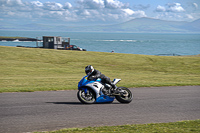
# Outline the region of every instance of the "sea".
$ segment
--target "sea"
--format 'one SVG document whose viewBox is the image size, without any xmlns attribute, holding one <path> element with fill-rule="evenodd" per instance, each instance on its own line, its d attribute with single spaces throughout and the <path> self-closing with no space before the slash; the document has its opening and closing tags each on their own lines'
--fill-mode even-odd
<svg viewBox="0 0 200 133">
<path fill-rule="evenodd" d="M 40 39 L 44 36 L 53 36 L 70 37 L 70 44 L 76 45 L 89 51 L 104 52 L 109 52 L 113 51 L 116 53 L 134 54 L 153 55 L 173 56 L 174 55 L 196 55 L 200 54 L 200 34 L 178 33 L 105 33 L 71 32 L 64 32 L 42 31 L 6 31 L 0 30 L 0 36 L 21 37 L 25 37 L 36 38 Z M 36 47 L 36 42 L 27 41 L 27 42 L 20 41 L 14 40 L 16 41 L 0 41 L 0 46 L 12 46 L 14 47 L 19 46 Z M 42 46 L 42 42 L 37 42 L 39 46 Z"/>
</svg>

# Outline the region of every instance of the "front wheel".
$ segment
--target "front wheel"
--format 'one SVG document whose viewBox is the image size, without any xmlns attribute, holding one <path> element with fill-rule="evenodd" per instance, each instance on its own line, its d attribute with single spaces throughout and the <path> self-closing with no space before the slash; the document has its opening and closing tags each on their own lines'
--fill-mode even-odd
<svg viewBox="0 0 200 133">
<path fill-rule="evenodd" d="M 85 93 L 85 91 L 81 89 L 81 91 L 80 89 L 77 93 L 77 96 L 80 102 L 86 104 L 91 104 L 95 102 L 95 96 L 94 92 L 88 89 L 87 88 L 87 93 Z"/>
<path fill-rule="evenodd" d="M 132 93 L 128 88 L 124 87 L 119 87 L 118 89 L 120 93 L 120 94 L 115 96 L 118 102 L 119 101 L 121 103 L 130 103 L 131 102 L 133 98 Z"/>
</svg>

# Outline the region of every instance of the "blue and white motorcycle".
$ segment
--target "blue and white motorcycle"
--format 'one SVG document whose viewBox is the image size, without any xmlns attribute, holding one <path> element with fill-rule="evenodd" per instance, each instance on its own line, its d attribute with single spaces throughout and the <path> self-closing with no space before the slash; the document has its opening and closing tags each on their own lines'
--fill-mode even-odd
<svg viewBox="0 0 200 133">
<path fill-rule="evenodd" d="M 100 103 L 111 103 L 113 102 L 115 98 L 121 103 L 129 103 L 131 102 L 133 98 L 132 93 L 128 88 L 122 87 L 117 87 L 117 93 L 112 93 L 110 84 L 105 84 L 101 83 L 101 79 L 100 78 L 92 80 L 93 81 L 87 80 L 87 76 L 84 76 L 80 81 L 78 84 L 78 91 L 77 96 L 80 102 L 85 104 Z M 116 85 L 121 79 L 114 79 L 112 82 Z"/>
</svg>

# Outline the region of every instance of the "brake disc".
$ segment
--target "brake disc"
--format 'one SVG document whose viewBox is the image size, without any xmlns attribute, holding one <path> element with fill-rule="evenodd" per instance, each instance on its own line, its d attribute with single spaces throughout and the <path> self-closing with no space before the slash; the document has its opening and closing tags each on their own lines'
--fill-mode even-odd
<svg viewBox="0 0 200 133">
<path fill-rule="evenodd" d="M 123 94 L 123 96 L 127 97 L 128 96 L 128 92 L 126 91 L 124 91 Z"/>
</svg>

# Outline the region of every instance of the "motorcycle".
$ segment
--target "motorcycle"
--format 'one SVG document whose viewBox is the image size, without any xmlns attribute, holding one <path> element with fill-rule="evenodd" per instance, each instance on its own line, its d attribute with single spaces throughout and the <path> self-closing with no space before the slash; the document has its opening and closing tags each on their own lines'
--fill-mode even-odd
<svg viewBox="0 0 200 133">
<path fill-rule="evenodd" d="M 87 80 L 87 76 L 84 76 L 80 81 L 78 84 L 78 89 L 77 96 L 80 102 L 85 104 L 102 103 L 111 103 L 113 102 L 115 98 L 121 103 L 129 103 L 131 102 L 133 98 L 132 93 L 128 88 L 124 87 L 117 87 L 117 93 L 113 93 L 111 89 L 111 85 L 107 84 L 105 84 L 101 83 L 101 79 L 100 78 L 91 80 Z M 111 82 L 116 85 L 121 79 L 115 79 Z"/>
</svg>

